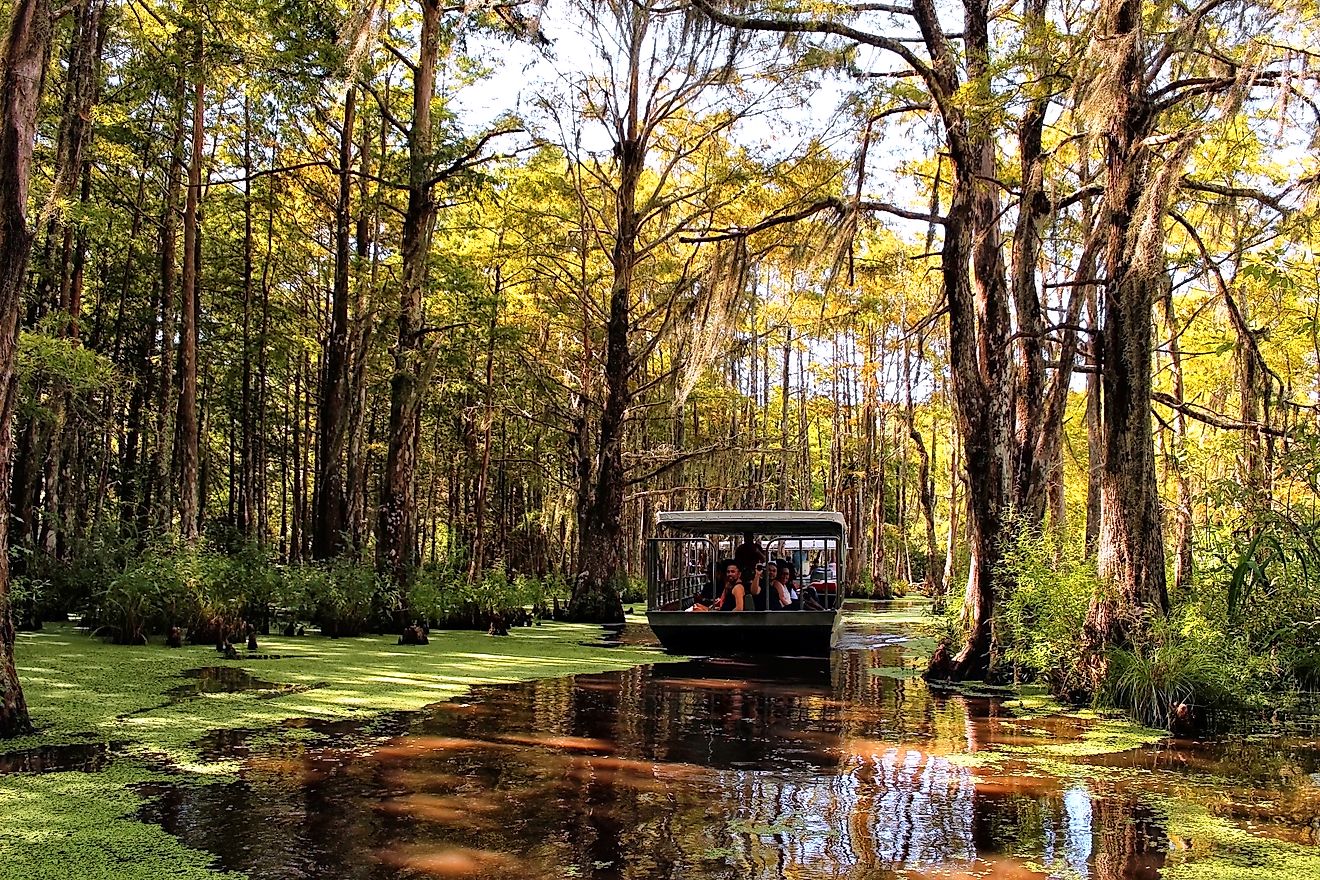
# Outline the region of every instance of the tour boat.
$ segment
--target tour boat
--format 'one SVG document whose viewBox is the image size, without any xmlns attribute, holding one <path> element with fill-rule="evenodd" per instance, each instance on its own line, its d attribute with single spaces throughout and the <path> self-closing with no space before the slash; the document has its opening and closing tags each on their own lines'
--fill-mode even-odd
<svg viewBox="0 0 1320 880">
<path fill-rule="evenodd" d="M 842 514 L 830 511 L 773 510 L 721 510 L 717 511 L 665 511 L 657 514 L 657 535 L 647 540 L 648 622 L 666 651 L 689 655 L 769 654 L 791 656 L 828 656 L 837 638 L 843 594 L 847 528 Z M 792 584 L 801 597 L 811 595 L 824 610 L 755 610 L 750 595 L 744 611 L 699 611 L 702 594 L 709 600 L 720 595 L 722 573 L 715 569 L 720 560 L 732 559 L 749 534 L 771 560 L 788 559 L 796 571 Z M 762 596 L 768 595 L 768 585 L 762 585 Z"/>
</svg>

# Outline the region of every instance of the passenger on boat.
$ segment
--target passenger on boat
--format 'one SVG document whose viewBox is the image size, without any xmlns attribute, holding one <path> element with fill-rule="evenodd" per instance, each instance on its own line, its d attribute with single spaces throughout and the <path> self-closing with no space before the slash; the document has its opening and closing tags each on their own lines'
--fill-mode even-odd
<svg viewBox="0 0 1320 880">
<path fill-rule="evenodd" d="M 770 579 L 768 591 L 770 610 L 797 610 L 799 606 L 797 594 L 792 585 L 792 564 L 787 560 L 781 559 L 768 565 L 767 571 L 774 570 L 774 576 Z"/>
<path fill-rule="evenodd" d="M 743 543 L 734 549 L 734 560 L 738 566 L 743 584 L 751 594 L 756 610 L 766 610 L 766 593 L 762 589 L 763 580 L 762 569 L 768 557 L 763 547 L 752 532 L 744 532 Z"/>
<path fill-rule="evenodd" d="M 826 606 L 820 601 L 820 595 L 816 588 L 813 584 L 809 583 L 802 590 L 799 599 L 799 606 L 802 610 L 817 611 L 828 610 Z"/>
<path fill-rule="evenodd" d="M 747 589 L 742 582 L 740 569 L 736 560 L 730 559 L 722 562 L 719 570 L 724 571 L 721 593 L 712 606 L 711 610 L 720 611 L 746 611 L 745 604 Z"/>
<path fill-rule="evenodd" d="M 716 582 L 708 581 L 703 584 L 701 589 L 692 597 L 691 602 L 687 610 L 700 612 L 709 611 L 714 603 L 715 598 L 720 589 Z"/>
</svg>

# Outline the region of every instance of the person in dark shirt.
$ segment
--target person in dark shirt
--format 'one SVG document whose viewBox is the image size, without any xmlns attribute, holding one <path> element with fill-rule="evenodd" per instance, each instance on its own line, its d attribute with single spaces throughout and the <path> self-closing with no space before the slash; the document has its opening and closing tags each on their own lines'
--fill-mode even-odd
<svg viewBox="0 0 1320 880">
<path fill-rule="evenodd" d="M 719 570 L 723 572 L 723 577 L 720 594 L 710 610 L 716 611 L 740 611 L 749 610 L 746 606 L 747 589 L 742 582 L 740 568 L 734 559 L 722 561 Z"/>
<path fill-rule="evenodd" d="M 798 598 L 798 607 L 804 610 L 815 611 L 828 610 L 821 600 L 822 598 L 813 584 L 809 583 L 803 587 Z"/>
<path fill-rule="evenodd" d="M 743 584 L 750 594 L 756 610 L 766 610 L 767 592 L 762 589 L 763 581 L 762 569 L 767 559 L 767 553 L 751 531 L 743 534 L 743 543 L 734 549 L 734 560 L 738 566 Z"/>
<path fill-rule="evenodd" d="M 713 605 L 719 590 L 719 586 L 716 582 L 707 580 L 692 598 L 688 610 L 695 611 L 709 611 Z M 716 577 L 722 577 L 718 573 Z"/>
</svg>

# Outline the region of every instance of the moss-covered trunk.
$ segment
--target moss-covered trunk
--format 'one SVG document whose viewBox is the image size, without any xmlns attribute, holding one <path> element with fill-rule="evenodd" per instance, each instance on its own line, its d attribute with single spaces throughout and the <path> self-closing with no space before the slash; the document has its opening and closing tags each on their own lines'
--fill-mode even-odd
<svg viewBox="0 0 1320 880">
<path fill-rule="evenodd" d="M 1150 407 L 1152 385 L 1153 307 L 1169 284 L 1164 261 L 1163 217 L 1170 193 L 1193 143 L 1188 136 L 1157 167 L 1149 144 L 1156 113 L 1144 85 L 1143 3 L 1139 0 L 1122 0 L 1102 15 L 1098 60 L 1103 68 L 1093 100 L 1108 111 L 1105 135 L 1106 186 L 1103 212 L 1107 281 L 1102 288 L 1104 323 L 1100 340 L 1102 452 L 1100 475 L 1101 516 L 1097 550 L 1102 587 L 1092 600 L 1085 627 L 1088 672 L 1097 686 L 1107 673 L 1107 647 L 1129 643 L 1149 614 L 1168 611 L 1161 504 L 1156 477 Z"/>
</svg>

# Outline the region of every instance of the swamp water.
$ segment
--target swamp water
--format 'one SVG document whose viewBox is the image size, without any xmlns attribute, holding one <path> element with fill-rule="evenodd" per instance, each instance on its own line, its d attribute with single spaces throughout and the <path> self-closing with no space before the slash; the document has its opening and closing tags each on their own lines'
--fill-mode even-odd
<svg viewBox="0 0 1320 880">
<path fill-rule="evenodd" d="M 1267 865 L 1298 864 L 1287 880 L 1302 880 L 1320 857 L 1320 744 L 1307 738 L 1233 740 L 1208 745 L 1171 741 L 1137 747 L 1096 735 L 1104 725 L 1069 716 L 1016 718 L 995 698 L 935 694 L 905 665 L 902 630 L 864 613 L 852 621 L 833 662 L 698 660 L 474 690 L 469 696 L 421 712 L 386 716 L 365 732 L 351 724 L 317 725 L 275 746 L 248 744 L 241 735 L 205 741 L 205 746 L 243 761 L 240 781 L 209 786 L 153 785 L 141 814 L 196 848 L 216 854 L 218 866 L 262 878 L 371 878 L 422 876 L 453 878 L 818 878 L 963 877 L 1154 878 L 1166 870 L 1186 876 L 1273 876 Z"/>
</svg>

